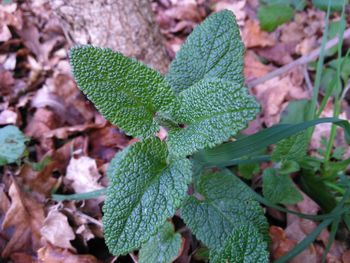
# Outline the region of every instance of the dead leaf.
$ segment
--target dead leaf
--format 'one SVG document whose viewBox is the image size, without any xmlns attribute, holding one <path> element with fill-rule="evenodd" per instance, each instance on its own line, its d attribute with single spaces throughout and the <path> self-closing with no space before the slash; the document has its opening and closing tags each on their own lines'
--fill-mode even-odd
<svg viewBox="0 0 350 263">
<path fill-rule="evenodd" d="M 259 47 L 270 47 L 275 45 L 276 43 L 276 39 L 270 34 L 266 32 L 261 30 L 258 22 L 254 20 L 247 20 L 243 29 L 242 36 L 242 38 L 246 48 Z"/>
<path fill-rule="evenodd" d="M 38 108 L 35 113 L 33 117 L 30 120 L 25 130 L 25 134 L 30 137 L 38 139 L 42 139 L 44 134 L 49 132 L 52 130 L 57 128 L 60 124 L 60 120 L 54 112 L 45 108 Z"/>
<path fill-rule="evenodd" d="M 25 253 L 17 252 L 12 254 L 11 255 L 11 259 L 13 263 L 32 263 L 36 262 L 36 258 L 32 255 Z"/>
<path fill-rule="evenodd" d="M 309 94 L 308 91 L 301 86 L 294 84 L 292 79 L 290 73 L 288 75 L 271 79 L 262 84 L 260 84 L 253 88 L 255 94 L 258 100 L 262 104 L 263 118 L 265 124 L 269 127 L 279 122 L 280 114 L 287 105 L 287 102 L 294 100 L 298 100 L 308 98 Z"/>
<path fill-rule="evenodd" d="M 67 168 L 66 179 L 72 180 L 72 186 L 76 193 L 81 193 L 98 190 L 103 188 L 98 181 L 102 175 L 99 174 L 95 160 L 87 156 L 83 156 L 76 159 L 72 157 Z"/>
<path fill-rule="evenodd" d="M 245 22 L 246 14 L 244 8 L 246 4 L 246 0 L 237 0 L 235 1 L 221 1 L 215 4 L 214 8 L 214 12 L 218 12 L 226 9 L 232 11 L 235 15 L 237 23 L 239 26 L 243 26 Z"/>
<path fill-rule="evenodd" d="M 251 50 L 249 50 L 245 52 L 244 61 L 244 74 L 247 81 L 248 81 L 255 78 L 260 77 L 265 75 L 274 69 L 272 66 L 263 64 L 259 59 L 255 52 Z"/>
<path fill-rule="evenodd" d="M 27 248 L 38 248 L 40 245 L 40 229 L 44 221 L 44 215 L 43 206 L 36 201 L 36 200 L 20 190 L 19 187 L 14 180 L 11 186 L 10 185 L 9 194 L 11 201 L 11 205 L 7 212 L 6 212 L 4 220 L 2 224 L 2 228 L 5 229 L 10 227 L 14 227 L 14 232 L 10 240 L 5 248 L 2 252 L 2 257 L 6 258 L 14 252 L 20 251 Z"/>
<path fill-rule="evenodd" d="M 35 171 L 33 170 L 31 165 L 30 164 L 26 164 L 22 166 L 19 172 L 19 175 L 21 179 L 22 184 L 27 186 L 28 187 L 36 193 L 41 194 L 45 197 L 49 196 L 52 190 L 57 183 L 57 179 L 52 176 L 53 170 L 54 170 L 56 166 L 54 162 L 50 162 L 49 164 L 44 167 L 41 171 Z"/>
<path fill-rule="evenodd" d="M 38 250 L 38 254 L 39 262 L 46 263 L 44 262 L 57 263 L 78 263 L 76 262 L 83 263 L 97 263 L 101 262 L 97 260 L 94 256 L 90 255 L 77 255 L 65 249 L 62 249 L 48 245 L 44 247 L 43 247 Z"/>
<path fill-rule="evenodd" d="M 289 63 L 293 61 L 294 60 L 292 56 L 295 53 L 297 42 L 291 42 L 287 43 L 278 43 L 272 47 L 269 47 L 257 50 L 258 55 L 263 57 L 268 60 L 268 61 L 273 62 L 279 65 L 284 65 Z"/>
<path fill-rule="evenodd" d="M 0 125 L 15 124 L 17 123 L 18 117 L 17 113 L 15 111 L 9 110 L 5 110 L 0 113 Z"/>
<path fill-rule="evenodd" d="M 70 225 L 69 225 L 67 217 L 63 214 L 55 209 L 52 209 L 49 213 L 45 219 L 44 224 L 40 231 L 43 237 L 53 245 L 57 247 L 69 249 L 75 251 L 70 242 L 70 241 L 75 239 L 75 235 Z"/>
<path fill-rule="evenodd" d="M 282 228 L 275 226 L 271 226 L 269 230 L 269 234 L 271 238 L 271 246 L 272 244 L 271 251 L 271 255 L 274 260 L 275 260 L 281 257 L 290 251 L 297 243 L 297 241 L 292 239 L 288 239 L 285 234 L 284 230 Z"/>
</svg>

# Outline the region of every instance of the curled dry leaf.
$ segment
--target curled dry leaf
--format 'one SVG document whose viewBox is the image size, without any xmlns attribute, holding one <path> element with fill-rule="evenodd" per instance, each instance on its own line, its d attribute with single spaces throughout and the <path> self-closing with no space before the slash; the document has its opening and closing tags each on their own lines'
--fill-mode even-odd
<svg viewBox="0 0 350 263">
<path fill-rule="evenodd" d="M 76 262 L 83 263 L 97 263 L 101 262 L 97 260 L 94 256 L 90 255 L 77 255 L 65 249 L 54 247 L 50 245 L 46 245 L 48 246 L 43 247 L 38 250 L 38 254 L 39 262 L 46 263 L 44 262 L 57 263 L 78 263 Z"/>
<path fill-rule="evenodd" d="M 98 181 L 102 175 L 99 174 L 95 160 L 91 158 L 86 156 L 81 157 L 76 159 L 72 157 L 67 168 L 66 178 L 72 181 L 72 186 L 76 193 L 81 193 L 98 190 L 103 188 Z"/>
<path fill-rule="evenodd" d="M 70 242 L 70 240 L 75 240 L 75 235 L 71 227 L 68 222 L 68 220 L 66 216 L 60 212 L 56 210 L 51 210 L 45 219 L 44 224 L 40 231 L 43 237 L 53 245 L 57 247 L 69 249 L 75 251 Z"/>
<path fill-rule="evenodd" d="M 14 180 L 9 189 L 9 195 L 11 199 L 11 204 L 5 215 L 4 220 L 2 224 L 2 228 L 5 229 L 10 227 L 14 227 L 14 232 L 5 248 L 2 252 L 1 257 L 6 258 L 8 257 L 14 252 L 32 248 L 34 249 L 40 247 L 40 229 L 44 221 L 44 215 L 43 206 L 37 202 L 34 198 L 30 197 L 27 193 L 22 192 Z"/>
</svg>

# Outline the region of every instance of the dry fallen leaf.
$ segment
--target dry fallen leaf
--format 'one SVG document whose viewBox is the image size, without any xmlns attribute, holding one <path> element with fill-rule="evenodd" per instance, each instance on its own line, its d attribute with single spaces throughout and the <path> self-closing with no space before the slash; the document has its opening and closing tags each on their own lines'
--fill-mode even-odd
<svg viewBox="0 0 350 263">
<path fill-rule="evenodd" d="M 69 249 L 75 251 L 70 242 L 70 240 L 75 240 L 75 235 L 70 225 L 69 225 L 67 217 L 64 214 L 54 209 L 49 212 L 49 213 L 45 219 L 44 224 L 40 231 L 43 237 L 53 245 L 58 247 L 63 248 Z"/>
<path fill-rule="evenodd" d="M 294 100 L 298 100 L 308 98 L 309 94 L 301 85 L 295 85 L 290 72 L 288 75 L 274 78 L 265 82 L 265 83 L 260 84 L 253 88 L 255 94 L 258 100 L 262 104 L 263 119 L 266 125 L 269 127 L 277 123 L 280 118 L 280 114 L 287 105 L 287 102 Z"/>
<path fill-rule="evenodd" d="M 248 81 L 255 78 L 260 77 L 265 75 L 274 69 L 274 67 L 267 65 L 263 64 L 259 59 L 255 52 L 251 50 L 249 50 L 245 52 L 244 61 L 244 75 L 247 81 Z"/>
<path fill-rule="evenodd" d="M 38 250 L 38 254 L 39 262 L 46 263 L 46 262 L 55 263 L 99 263 L 99 262 L 94 256 L 90 255 L 77 255 L 65 249 L 62 249 L 48 245 L 44 247 L 43 247 Z"/>
<path fill-rule="evenodd" d="M 10 185 L 9 194 L 11 201 L 11 206 L 6 212 L 4 220 L 2 224 L 2 228 L 5 229 L 10 227 L 14 227 L 14 232 L 10 240 L 5 248 L 2 252 L 2 257 L 6 258 L 11 255 L 12 252 L 15 252 L 30 248 L 37 249 L 40 245 L 40 229 L 44 221 L 44 215 L 43 206 L 37 202 L 34 198 L 30 197 L 27 193 L 21 192 L 21 190 L 14 180 L 11 186 Z"/>
<path fill-rule="evenodd" d="M 271 238 L 271 255 L 273 259 L 277 259 L 281 257 L 290 251 L 297 243 L 297 241 L 292 239 L 288 239 L 283 229 L 279 227 L 275 226 L 271 226 L 269 230 L 269 234 Z"/>
<path fill-rule="evenodd" d="M 66 179 L 72 180 L 72 186 L 76 193 L 81 193 L 98 190 L 103 188 L 98 181 L 102 175 L 99 174 L 95 160 L 87 156 L 83 156 L 76 159 L 73 157 L 70 161 L 68 167 L 67 166 Z"/>
<path fill-rule="evenodd" d="M 275 45 L 276 44 L 276 40 L 273 36 L 273 35 L 261 30 L 261 29 L 258 22 L 254 20 L 247 20 L 243 29 L 242 38 L 246 48 L 259 47 L 270 47 Z"/>
<path fill-rule="evenodd" d="M 247 15 L 244 9 L 244 8 L 246 4 L 246 0 L 237 0 L 235 1 L 221 1 L 215 4 L 214 9 L 215 12 L 218 12 L 226 9 L 232 11 L 235 15 L 237 23 L 239 26 L 243 26 L 245 22 L 246 15 Z"/>
</svg>

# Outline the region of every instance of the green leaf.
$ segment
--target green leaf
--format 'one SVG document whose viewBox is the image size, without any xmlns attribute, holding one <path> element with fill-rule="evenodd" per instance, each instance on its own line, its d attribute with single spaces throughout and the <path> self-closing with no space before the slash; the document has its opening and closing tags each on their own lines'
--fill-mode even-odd
<svg viewBox="0 0 350 263">
<path fill-rule="evenodd" d="M 155 236 L 151 237 L 149 241 L 143 246 L 139 252 L 139 263 L 170 263 L 174 261 L 178 257 L 181 246 L 181 235 L 174 232 L 174 226 L 167 221 L 159 230 Z"/>
<path fill-rule="evenodd" d="M 152 135 L 159 130 L 159 126 L 154 118 L 156 114 L 166 113 L 171 111 L 176 104 L 176 98 L 171 88 L 167 86 L 164 79 L 158 72 L 135 60 L 124 56 L 109 49 L 97 48 L 90 46 L 73 47 L 70 52 L 70 62 L 73 69 L 73 73 L 79 87 L 96 106 L 105 118 L 122 129 L 128 134 L 137 137 L 147 137 Z"/>
<path fill-rule="evenodd" d="M 259 7 L 257 15 L 259 19 L 261 28 L 266 31 L 271 32 L 275 30 L 278 26 L 283 24 L 284 23 L 289 21 L 293 18 L 294 12 L 293 8 L 292 8 L 287 4 L 274 4 L 270 5 L 264 6 Z"/>
<path fill-rule="evenodd" d="M 243 59 L 244 47 L 240 37 L 239 29 L 232 11 L 225 10 L 214 14 L 209 17 L 200 25 L 195 28 L 181 48 L 172 62 L 170 66 L 169 72 L 166 77 L 171 86 L 176 92 L 180 92 L 194 85 L 201 80 L 213 77 L 239 83 L 243 83 L 244 79 L 243 74 Z"/>
<path fill-rule="evenodd" d="M 303 200 L 303 198 L 299 191 L 295 187 L 291 179 L 288 174 L 282 174 L 278 175 L 277 171 L 273 168 L 269 168 L 264 170 L 263 175 L 263 193 L 266 198 L 270 201 L 277 204 L 279 203 L 284 204 L 295 204 Z"/>
<path fill-rule="evenodd" d="M 255 258 L 260 260 L 256 262 L 268 262 L 267 241 L 268 243 L 268 225 L 261 208 L 254 198 L 249 188 L 235 176 L 227 170 L 214 173 L 207 173 L 201 176 L 198 185 L 197 191 L 205 199 L 201 201 L 192 196 L 188 198 L 182 209 L 182 217 L 188 226 L 197 237 L 211 250 L 210 257 L 215 262 L 251 262 L 250 259 Z M 250 241 L 249 245 L 243 241 Z M 245 260 L 236 260 L 241 258 Z"/>
<path fill-rule="evenodd" d="M 180 128 L 169 130 L 168 141 L 170 154 L 176 157 L 180 157 L 192 154 L 198 150 L 208 147 L 209 148 L 221 143 L 236 134 L 247 126 L 248 121 L 253 120 L 259 111 L 259 106 L 253 97 L 248 94 L 247 90 L 243 85 L 217 79 L 210 79 L 200 81 L 190 88 L 183 91 L 179 94 L 181 105 L 180 111 L 173 116 L 178 122 L 184 124 L 186 128 Z"/>
<path fill-rule="evenodd" d="M 22 155 L 25 149 L 25 143 L 27 139 L 21 131 L 15 126 L 10 125 L 0 129 L 0 165 L 3 165 L 16 162 Z"/>
<path fill-rule="evenodd" d="M 297 134 L 289 137 L 277 143 L 276 147 L 273 152 L 272 154 L 272 158 L 274 161 L 285 160 L 293 160 L 297 161 L 301 159 L 306 155 L 308 144 L 308 138 L 307 133 L 303 132 L 301 132 Z"/>
<path fill-rule="evenodd" d="M 189 160 L 183 159 L 167 163 L 167 149 L 165 143 L 156 138 L 152 138 L 141 142 L 136 143 L 119 154 L 112 160 L 107 172 L 110 181 L 105 202 L 103 209 L 104 213 L 103 221 L 106 244 L 111 252 L 115 255 L 125 254 L 140 247 L 144 243 L 163 225 L 166 218 L 171 217 L 174 213 L 176 208 L 180 206 L 187 193 L 187 185 L 190 181 L 191 177 L 191 164 Z"/>
<path fill-rule="evenodd" d="M 278 170 L 279 173 L 282 174 L 288 174 L 296 172 L 300 170 L 300 166 L 297 161 L 289 160 L 287 161 L 282 162 L 281 166 Z"/>
<path fill-rule="evenodd" d="M 297 161 L 303 158 L 306 154 L 308 146 L 308 134 L 303 131 L 278 142 L 272 154 L 272 160 L 277 161 L 293 160 Z M 288 123 L 293 124 L 302 122 L 306 120 L 307 109 L 309 108 L 310 102 L 309 100 L 296 100 L 298 101 L 293 101 L 288 104 L 287 108 L 283 111 L 280 123 Z"/>
<path fill-rule="evenodd" d="M 303 191 L 309 196 L 316 202 L 317 202 L 326 213 L 330 212 L 336 207 L 337 203 L 335 197 L 331 192 L 329 188 L 321 178 L 316 174 L 313 171 L 303 170 L 303 174 L 300 178 L 300 185 Z"/>
<path fill-rule="evenodd" d="M 238 167 L 239 172 L 242 177 L 249 180 L 253 178 L 253 176 L 260 172 L 260 165 L 257 163 L 247 163 L 245 164 L 239 164 Z"/>
<path fill-rule="evenodd" d="M 255 228 L 251 225 L 241 225 L 235 228 L 234 228 L 230 236 L 221 249 L 215 250 L 212 254 L 212 258 L 211 262 L 216 263 L 214 262 L 220 263 L 225 262 L 250 263 L 252 262 L 257 263 L 263 263 L 268 262 L 268 252 L 266 251 L 267 247 L 265 242 L 261 242 L 260 235 Z"/>
</svg>

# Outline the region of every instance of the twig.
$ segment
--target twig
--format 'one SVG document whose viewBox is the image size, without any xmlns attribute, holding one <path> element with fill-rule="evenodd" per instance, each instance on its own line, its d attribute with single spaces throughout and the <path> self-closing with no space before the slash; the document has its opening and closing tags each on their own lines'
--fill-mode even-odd
<svg viewBox="0 0 350 263">
<path fill-rule="evenodd" d="M 133 261 L 134 263 L 138 263 L 138 259 L 136 255 L 133 253 L 129 253 L 129 255 Z"/>
<path fill-rule="evenodd" d="M 64 208 L 64 210 L 72 214 L 76 214 L 81 217 L 84 218 L 92 223 L 93 223 L 98 226 L 102 228 L 103 227 L 102 223 L 94 218 L 83 213 L 79 211 L 75 211 L 71 209 L 67 208 Z"/>
<path fill-rule="evenodd" d="M 313 86 L 311 82 L 310 76 L 309 75 L 308 70 L 306 66 L 304 66 L 303 69 L 303 73 L 306 84 L 309 92 L 312 97 L 313 91 Z"/>
<path fill-rule="evenodd" d="M 345 97 L 347 93 L 350 89 L 350 80 L 344 89 L 343 92 L 341 96 L 341 100 L 340 98 L 341 102 Z"/>
<path fill-rule="evenodd" d="M 306 64 L 314 60 L 319 56 L 320 52 L 320 48 L 318 48 L 310 53 L 310 54 L 303 56 L 296 60 L 288 64 L 269 73 L 261 77 L 253 79 L 253 80 L 247 82 L 248 89 L 249 88 L 251 88 L 259 84 L 263 83 L 292 69 L 298 66 Z M 326 45 L 325 50 L 327 50 L 333 47 L 338 44 L 339 39 L 340 38 L 336 37 L 327 42 Z M 350 37 L 350 28 L 344 32 L 343 39 L 346 39 Z"/>
</svg>

